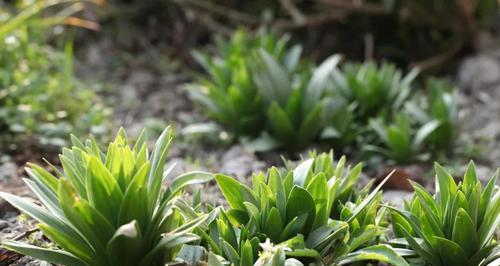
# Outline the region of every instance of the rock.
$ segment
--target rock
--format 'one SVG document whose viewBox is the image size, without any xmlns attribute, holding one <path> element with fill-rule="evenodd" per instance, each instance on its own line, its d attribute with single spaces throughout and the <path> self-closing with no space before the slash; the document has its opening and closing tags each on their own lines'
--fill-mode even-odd
<svg viewBox="0 0 500 266">
<path fill-rule="evenodd" d="M 156 77 L 151 72 L 144 70 L 134 70 L 136 71 L 132 72 L 127 80 L 126 84 L 130 84 L 131 86 L 135 87 L 136 90 L 140 92 L 144 92 L 148 91 L 149 87 L 155 82 Z"/>
<path fill-rule="evenodd" d="M 479 159 L 486 164 L 484 167 L 489 169 L 488 174 L 479 175 L 483 182 L 489 178 L 496 168 L 500 166 L 500 103 L 500 62 L 500 48 L 485 50 L 464 60 L 459 69 L 457 85 L 461 88 L 460 103 L 461 110 L 462 132 L 459 143 L 467 145 L 475 140 L 483 140 L 478 148 L 482 149 Z"/>
<path fill-rule="evenodd" d="M 462 63 L 459 69 L 458 76 L 458 84 L 461 88 L 470 93 L 477 94 L 475 93 L 481 90 L 484 90 L 500 82 L 500 63 L 496 59 L 491 57 L 486 54 L 482 54 L 477 56 L 466 58 Z"/>
<path fill-rule="evenodd" d="M 122 101 L 123 99 L 126 103 L 131 102 L 136 102 L 136 101 L 138 98 L 138 94 L 133 85 L 128 84 L 124 84 L 120 86 L 120 96 Z"/>
<path fill-rule="evenodd" d="M 205 168 L 201 166 L 194 163 L 188 162 L 188 161 L 184 159 L 179 157 L 180 158 L 173 158 L 167 161 L 167 162 L 164 169 L 166 170 L 173 166 L 174 167 L 169 175 L 169 177 L 176 177 L 182 174 L 184 174 L 188 172 L 198 170 L 198 171 L 202 171 L 206 170 Z"/>
<path fill-rule="evenodd" d="M 264 170 L 265 166 L 266 166 L 264 162 L 258 160 L 252 152 L 244 150 L 242 146 L 238 145 L 234 145 L 222 156 L 220 172 L 230 175 L 234 176 L 241 181 L 244 181 L 246 177 L 254 173 Z"/>
<path fill-rule="evenodd" d="M 0 230 L 2 230 L 9 226 L 9 223 L 8 222 L 4 220 L 0 220 Z"/>
<path fill-rule="evenodd" d="M 190 110 L 191 104 L 186 98 L 182 91 L 177 86 L 173 85 L 160 85 L 161 89 L 154 91 L 147 95 L 143 102 L 143 111 L 141 115 L 146 116 L 154 116 L 152 117 L 160 116 L 164 119 L 169 120 L 173 120 L 182 122 L 179 116 L 182 112 L 187 112 L 192 116 L 192 110 Z"/>
<path fill-rule="evenodd" d="M 402 208 L 404 205 L 404 201 L 410 201 L 413 195 L 413 192 L 397 190 L 388 190 L 383 192 L 383 201 L 387 203 L 398 208 Z"/>
<path fill-rule="evenodd" d="M 489 32 L 485 30 L 482 30 L 478 32 L 473 40 L 473 45 L 475 50 L 478 51 L 486 51 L 493 50 L 497 48 L 498 48 L 498 43 L 496 38 Z"/>
<path fill-rule="evenodd" d="M 48 263 L 35 260 L 29 257 L 24 257 L 12 264 L 10 265 L 15 266 L 49 266 L 52 264 L 48 264 Z"/>
<path fill-rule="evenodd" d="M 12 162 L 7 162 L 0 165 L 0 182 L 8 181 L 8 179 L 11 179 L 16 177 L 17 175 L 17 169 L 18 169 L 16 164 Z"/>
</svg>

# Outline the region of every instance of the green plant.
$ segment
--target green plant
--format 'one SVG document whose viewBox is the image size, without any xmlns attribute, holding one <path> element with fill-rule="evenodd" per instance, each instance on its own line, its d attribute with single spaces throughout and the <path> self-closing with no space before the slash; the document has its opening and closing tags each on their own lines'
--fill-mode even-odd
<svg viewBox="0 0 500 266">
<path fill-rule="evenodd" d="M 355 145 L 356 139 L 361 131 L 360 126 L 356 122 L 356 118 L 354 113 L 356 108 L 356 104 L 347 102 L 346 100 L 340 97 L 332 98 L 325 112 L 325 113 L 330 114 L 330 118 L 326 122 L 326 127 L 321 131 L 320 139 L 327 140 L 332 143 L 334 148 L 344 148 Z"/>
<path fill-rule="evenodd" d="M 74 146 L 70 149 L 65 148 L 60 156 L 63 172 L 53 168 L 59 177 L 58 179 L 40 166 L 30 164 L 26 170 L 31 178 L 24 180 L 38 198 L 44 207 L 40 207 L 23 198 L 2 192 L 1 197 L 39 222 L 38 228 L 58 247 L 53 249 L 45 248 L 7 240 L 2 243 L 4 247 L 48 262 L 70 266 L 147 265 L 163 265 L 174 258 L 181 244 L 193 241 L 198 238 L 189 232 L 206 219 L 204 215 L 189 221 L 183 219 L 174 205 L 179 194 L 185 185 L 209 181 L 213 176 L 203 172 L 191 172 L 175 178 L 170 178 L 171 166 L 164 174 L 164 165 L 169 147 L 173 137 L 170 128 L 167 128 L 158 139 L 150 156 L 147 147 L 145 132 L 141 134 L 134 146 L 130 147 L 124 131 L 120 130 L 114 142 L 110 144 L 106 152 L 101 151 L 93 138 L 87 140 L 85 145 L 76 138 L 72 138 Z M 165 177 L 169 178 L 169 187 L 165 190 L 161 189 Z"/>
<path fill-rule="evenodd" d="M 345 64 L 341 71 L 337 70 L 333 72 L 334 93 L 338 93 L 347 99 L 347 101 L 355 104 L 355 108 L 354 113 L 358 122 L 362 122 L 374 117 L 388 117 L 392 114 L 401 110 L 411 93 L 413 80 L 417 77 L 418 71 L 414 70 L 403 76 L 400 70 L 397 69 L 395 65 L 387 63 L 383 63 L 379 66 L 372 62 L 356 63 L 351 63 Z"/>
<path fill-rule="evenodd" d="M 436 120 L 440 122 L 439 126 L 429 137 L 429 142 L 432 147 L 437 150 L 446 150 L 450 148 L 457 139 L 459 130 L 458 119 L 459 121 L 458 102 L 457 96 L 453 86 L 444 80 L 434 79 L 429 79 L 427 82 L 427 89 L 432 90 L 429 96 L 430 104 L 429 111 L 428 111 L 430 118 L 427 120 Z"/>
<path fill-rule="evenodd" d="M 255 81 L 266 102 L 266 130 L 278 145 L 288 150 L 301 150 L 318 137 L 320 133 L 325 127 L 330 116 L 326 112 L 333 100 L 326 96 L 326 92 L 329 85 L 330 75 L 340 60 L 340 55 L 334 55 L 328 58 L 315 69 L 293 65 L 280 64 L 273 56 L 264 50 L 260 50 L 260 59 L 263 63 L 255 77 Z M 298 59 L 293 61 L 298 62 Z"/>
<path fill-rule="evenodd" d="M 194 55 L 200 63 L 211 74 L 211 80 L 205 79 L 198 85 L 190 86 L 189 90 L 192 98 L 203 105 L 210 116 L 230 130 L 238 136 L 250 136 L 254 137 L 264 132 L 259 140 L 266 140 L 266 148 L 274 148 L 279 146 L 288 150 L 297 150 L 303 148 L 317 137 L 329 119 L 325 111 L 334 104 L 330 98 L 325 99 L 324 95 L 329 82 L 330 73 L 340 60 L 340 56 L 333 56 L 327 60 L 314 71 L 308 64 L 299 64 L 302 49 L 299 45 L 286 50 L 287 38 L 283 37 L 279 39 L 273 35 L 260 31 L 253 40 L 245 31 L 240 31 L 234 34 L 231 42 L 217 41 L 218 50 L 222 53 L 222 57 L 212 57 L 198 52 Z"/>
<path fill-rule="evenodd" d="M 246 59 L 245 79 L 260 97 L 259 108 L 246 108 L 251 113 L 259 117 L 257 126 L 252 126 L 251 138 L 240 138 L 254 150 L 260 151 L 278 148 L 291 152 L 300 151 L 315 141 L 326 141 L 338 148 L 357 149 L 366 152 L 375 152 L 397 163 L 408 163 L 418 160 L 428 160 L 443 152 L 449 151 L 458 134 L 458 110 L 456 98 L 451 91 L 451 86 L 444 81 L 430 78 L 426 83 L 427 89 L 423 94 L 413 93 L 414 81 L 419 71 L 415 69 L 404 75 L 394 64 L 384 63 L 378 65 L 371 61 L 356 64 L 347 63 L 340 69 L 336 69 L 341 57 L 334 55 L 315 68 L 305 63 L 300 64 L 300 49 L 291 49 L 283 61 L 278 55 L 268 52 L 269 48 L 260 49 L 257 54 L 255 46 L 252 55 Z M 209 96 L 207 99 L 233 102 L 227 94 L 221 93 L 217 96 Z M 234 80 L 225 79 L 225 87 L 236 84 Z M 242 106 L 252 101 L 247 101 L 237 106 Z M 232 112 L 220 112 L 225 115 Z M 236 119 L 241 122 L 246 119 Z M 425 144 L 427 149 L 423 150 Z"/>
<path fill-rule="evenodd" d="M 428 80 L 426 93 L 416 100 L 419 94 L 412 91 L 416 86 L 414 81 L 418 74 L 417 68 L 404 75 L 394 64 L 386 63 L 378 64 L 370 61 L 362 63 L 347 63 L 340 69 L 336 69 L 341 58 L 337 55 L 331 56 L 317 67 L 300 60 L 301 48 L 297 46 L 285 52 L 276 52 L 275 45 L 265 45 L 257 41 L 246 58 L 241 55 L 233 56 L 236 51 L 243 51 L 251 43 L 241 31 L 233 36 L 233 41 L 229 44 L 239 44 L 238 49 L 220 41 L 219 49 L 226 55 L 223 60 L 215 60 L 198 54 L 199 61 L 214 73 L 213 79 L 221 82 L 211 82 L 209 86 L 214 93 L 203 94 L 199 88 L 193 90 L 198 100 L 216 109 L 221 116 L 240 122 L 253 121 L 252 125 L 246 128 L 238 126 L 231 129 L 237 135 L 248 135 L 239 139 L 256 151 L 280 148 L 290 152 L 300 151 L 315 141 L 326 141 L 338 148 L 357 149 L 376 152 L 399 163 L 407 163 L 417 159 L 428 159 L 445 150 L 449 149 L 457 135 L 458 107 L 447 83 L 436 79 Z M 253 105 L 254 96 L 248 96 L 238 104 L 224 88 L 252 88 L 252 95 L 259 95 L 259 105 Z M 249 119 L 231 115 L 234 111 L 219 109 L 217 102 L 224 103 L 228 106 L 243 107 Z M 235 76 L 235 66 L 229 67 L 227 62 L 238 61 L 245 68 L 241 75 L 246 86 L 241 86 L 238 80 L 229 78 Z M 213 125 L 200 127 L 194 132 L 201 132 L 199 128 L 212 131 L 219 130 Z M 214 67 L 217 63 L 233 71 L 215 71 Z M 428 153 L 423 153 L 423 144 L 429 145 Z M 215 78 L 215 76 L 227 73 L 228 77 Z M 214 118 L 220 122 L 223 118 Z M 365 145 L 372 142 L 377 145 Z M 251 109 L 244 106 L 251 104 Z M 258 50 L 258 45 L 264 46 Z M 424 108 L 417 108 L 418 104 Z"/>
<path fill-rule="evenodd" d="M 211 77 L 199 79 L 199 84 L 188 86 L 191 98 L 202 105 L 210 116 L 237 135 L 255 135 L 259 133 L 263 126 L 262 120 L 264 115 L 263 109 L 264 107 L 261 93 L 257 90 L 253 74 L 254 57 L 259 49 L 264 49 L 280 60 L 291 64 L 295 64 L 294 60 L 298 60 L 296 53 L 300 54 L 301 47 L 297 46 L 287 51 L 288 35 L 278 38 L 275 34 L 271 34 L 264 30 L 260 30 L 254 35 L 241 28 L 234 33 L 229 41 L 216 37 L 216 48 L 220 54 L 213 56 L 197 51 L 193 53 L 194 57 Z"/>
<path fill-rule="evenodd" d="M 223 211 L 221 211 L 218 218 L 209 224 L 208 233 L 200 232 L 203 236 L 203 238 L 208 244 L 211 251 L 212 252 L 225 258 L 229 261 L 231 265 L 240 266 L 247 265 L 251 265 L 256 261 L 260 249 L 259 246 L 261 240 L 258 236 L 258 232 L 256 232 L 256 228 L 251 226 L 247 227 L 243 225 L 236 229 L 234 228 L 233 223 L 229 221 L 227 214 Z"/>
<path fill-rule="evenodd" d="M 343 207 L 348 202 L 353 202 L 368 195 L 372 185 L 371 182 L 361 189 L 357 189 L 357 185 L 363 168 L 363 163 L 357 163 L 352 169 L 350 165 L 346 165 L 347 161 L 347 156 L 342 156 L 335 164 L 333 149 L 328 153 L 322 153 L 318 154 L 314 151 L 309 153 L 309 159 L 304 160 L 301 164 L 304 169 L 309 169 L 310 173 L 307 175 L 314 175 L 323 174 L 330 179 L 335 178 L 339 184 L 336 189 L 336 192 L 331 199 L 333 203 L 330 215 L 330 218 L 338 220 Z M 295 163 L 291 161 L 285 161 L 285 165 L 288 172 L 294 171 L 297 167 L 295 167 Z"/>
<path fill-rule="evenodd" d="M 271 266 L 275 265 L 292 266 L 304 266 L 301 262 L 295 259 L 291 258 L 286 259 L 286 251 L 291 251 L 287 246 L 283 244 L 279 245 L 274 245 L 268 241 L 264 242 L 266 243 L 260 244 L 263 250 L 261 254 L 259 255 L 259 259 L 255 262 L 254 266 Z"/>
<path fill-rule="evenodd" d="M 395 235 L 402 238 L 393 241 L 395 244 L 409 246 L 414 253 L 413 259 L 421 265 L 460 265 L 469 266 L 486 265 L 491 261 L 500 257 L 498 242 L 493 239 L 500 222 L 500 191 L 496 185 L 498 171 L 490 180 L 484 189 L 478 179 L 474 164 L 471 161 L 461 183 L 457 184 L 451 175 L 437 163 L 435 167 L 436 175 L 436 193 L 434 197 L 418 184 L 412 183 L 415 193 L 413 200 L 405 205 L 405 210 L 392 209 L 392 222 Z"/>
<path fill-rule="evenodd" d="M 406 109 L 419 124 L 424 124 L 433 120 L 439 121 L 440 124 L 428 138 L 428 143 L 433 150 L 438 151 L 449 151 L 451 147 L 456 140 L 459 132 L 459 120 L 458 101 L 454 86 L 445 80 L 435 78 L 426 79 L 426 91 L 428 95 L 425 97 L 421 97 L 420 101 L 416 103 L 410 102 L 407 103 Z"/>
<path fill-rule="evenodd" d="M 231 207 L 217 222 L 216 228 L 209 231 L 216 234 L 205 237 L 212 251 L 227 258 L 235 265 L 250 265 L 249 262 L 257 260 L 254 254 L 259 250 L 257 244 L 263 242 L 267 239 L 274 244 L 283 244 L 288 247 L 287 256 L 300 258 L 302 260 L 322 261 L 327 264 L 340 264 L 344 261 L 380 260 L 400 265 L 407 265 L 387 245 L 378 245 L 377 238 L 383 234 L 384 230 L 381 224 L 383 213 L 378 212 L 378 204 L 381 196 L 378 192 L 383 182 L 370 194 L 351 203 L 335 202 L 344 190 L 340 187 L 359 173 L 358 169 L 348 173 L 346 178 L 341 178 L 344 165 L 339 164 L 331 176 L 333 168 L 324 163 L 330 162 L 327 155 L 322 155 L 303 162 L 293 170 L 282 172 L 275 168 L 271 168 L 266 175 L 261 173 L 253 176 L 253 188 L 248 187 L 225 175 L 216 175 L 216 180 L 223 194 Z M 340 220 L 330 219 L 332 209 L 340 209 Z M 375 255 L 377 250 L 398 258 L 392 261 L 380 254 Z M 239 226 L 239 231 L 234 230 L 234 226 Z M 320 170 L 327 169 L 326 173 Z M 214 239 L 219 238 L 218 242 Z"/>
<path fill-rule="evenodd" d="M 414 161 L 418 156 L 422 155 L 424 145 L 440 125 L 440 121 L 436 120 L 431 120 L 419 128 L 415 129 L 415 127 L 412 123 L 409 116 L 405 113 L 395 115 L 394 122 L 389 125 L 384 125 L 381 118 L 370 120 L 369 125 L 384 145 L 384 147 L 380 147 L 372 145 L 365 145 L 364 147 L 365 151 L 376 152 L 383 155 L 397 163 L 408 163 Z"/>
<path fill-rule="evenodd" d="M 286 251 L 291 250 L 283 244 L 278 245 L 274 245 L 268 241 L 264 243 L 260 244 L 263 250 L 259 255 L 258 260 L 254 264 L 248 263 L 250 264 L 243 264 L 243 265 L 266 266 L 304 266 L 301 262 L 293 258 L 286 258 Z M 208 258 L 208 264 L 212 266 L 221 266 L 225 265 L 223 259 L 213 253 L 209 253 Z"/>
<path fill-rule="evenodd" d="M 67 143 L 67 137 L 71 133 L 82 135 L 91 133 L 98 137 L 104 135 L 107 127 L 103 126 L 110 112 L 102 103 L 92 89 L 82 83 L 73 76 L 73 58 L 71 42 L 67 42 L 63 52 L 47 44 L 46 34 L 48 25 L 63 23 L 65 17 L 58 15 L 47 17 L 38 14 L 57 5 L 78 3 L 82 1 L 36 1 L 23 9 L 16 15 L 8 13 L 0 19 L 6 19 L 0 22 L 0 40 L 2 41 L 0 55 L 0 63 L 2 67 L 0 75 L 0 148 L 8 153 L 19 153 L 26 147 L 48 150 L 56 150 Z M 68 11 L 76 11 L 71 4 L 67 9 L 63 8 L 60 14 L 73 14 Z"/>
</svg>

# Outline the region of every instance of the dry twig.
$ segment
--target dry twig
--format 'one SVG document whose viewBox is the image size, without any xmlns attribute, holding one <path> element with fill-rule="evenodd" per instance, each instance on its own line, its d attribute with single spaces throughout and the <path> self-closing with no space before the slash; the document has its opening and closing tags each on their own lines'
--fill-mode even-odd
<svg viewBox="0 0 500 266">
<path fill-rule="evenodd" d="M 281 19 L 277 20 L 274 25 L 277 29 L 282 30 L 291 30 L 301 28 L 305 28 L 309 27 L 312 28 L 316 27 L 333 22 L 339 21 L 346 18 L 346 14 L 341 12 L 329 12 L 331 13 L 320 14 L 313 16 L 305 17 L 305 21 L 302 23 L 297 23 L 293 21 Z"/>
<path fill-rule="evenodd" d="M 209 1 L 203 0 L 172 0 L 181 5 L 187 4 L 204 10 L 213 14 L 230 19 L 231 20 L 249 24 L 255 25 L 260 23 L 259 19 L 249 15 L 227 7 L 214 4 Z"/>
<path fill-rule="evenodd" d="M 339 8 L 350 13 L 354 12 L 372 15 L 387 14 L 388 10 L 384 6 L 377 4 L 371 3 L 367 3 L 362 1 L 346 0 L 316 0 L 319 2 Z"/>
<path fill-rule="evenodd" d="M 292 18 L 295 23 L 300 24 L 304 23 L 306 19 L 306 17 L 304 16 L 293 2 L 293 0 L 280 0 L 280 2 L 282 6 L 288 13 Z"/>
<path fill-rule="evenodd" d="M 437 55 L 430 58 L 415 62 L 411 64 L 410 63 L 410 68 L 418 68 L 422 70 L 424 70 L 432 68 L 437 66 L 442 65 L 453 58 L 455 54 L 457 54 L 464 47 L 465 43 L 463 39 L 458 41 L 451 47 L 451 48 L 442 53 Z"/>
<path fill-rule="evenodd" d="M 39 230 L 38 228 L 32 228 L 13 238 L 14 241 L 18 241 L 29 236 Z"/>
</svg>

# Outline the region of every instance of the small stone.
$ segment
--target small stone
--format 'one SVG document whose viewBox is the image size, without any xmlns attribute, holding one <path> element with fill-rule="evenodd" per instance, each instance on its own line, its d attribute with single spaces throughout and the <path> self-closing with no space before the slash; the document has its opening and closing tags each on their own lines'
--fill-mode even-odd
<svg viewBox="0 0 500 266">
<path fill-rule="evenodd" d="M 397 190 L 388 190 L 383 192 L 383 201 L 387 203 L 394 207 L 401 208 L 404 206 L 404 202 L 407 201 L 411 200 L 412 196 L 413 196 L 413 192 Z"/>
<path fill-rule="evenodd" d="M 471 93 L 476 94 L 480 91 L 487 89 L 496 84 L 500 83 L 500 63 L 492 57 L 485 54 L 481 54 L 476 56 L 465 59 L 462 63 L 459 69 L 458 76 L 458 85 L 462 88 Z"/>
<path fill-rule="evenodd" d="M 151 72 L 143 70 L 137 70 L 133 72 L 132 72 L 127 80 L 127 84 L 130 84 L 141 91 L 145 91 L 146 90 L 148 85 L 152 84 L 155 80 L 155 76 Z"/>
<path fill-rule="evenodd" d="M 265 166 L 265 163 L 258 160 L 252 152 L 246 151 L 243 147 L 239 145 L 235 145 L 228 150 L 222 157 L 221 167 L 220 171 L 225 174 L 232 175 L 239 179 L 240 181 L 244 181 L 246 177 L 252 174 L 263 170 Z"/>
<path fill-rule="evenodd" d="M 202 171 L 206 169 L 189 162 L 186 160 L 182 158 L 178 157 L 179 158 L 173 158 L 167 161 L 164 169 L 166 170 L 173 166 L 173 168 L 168 177 L 173 178 L 191 171 Z"/>
<path fill-rule="evenodd" d="M 17 266 L 45 266 L 49 265 L 47 263 L 35 260 L 33 258 L 25 256 L 26 257 L 24 257 L 12 264 L 10 265 Z"/>
<path fill-rule="evenodd" d="M 9 179 L 15 178 L 17 175 L 17 169 L 18 169 L 16 164 L 12 162 L 7 162 L 0 165 L 0 182 L 5 181 L 6 181 Z"/>
<path fill-rule="evenodd" d="M 0 220 L 0 230 L 2 230 L 8 227 L 9 225 L 9 223 L 8 222 L 4 220 Z"/>
</svg>

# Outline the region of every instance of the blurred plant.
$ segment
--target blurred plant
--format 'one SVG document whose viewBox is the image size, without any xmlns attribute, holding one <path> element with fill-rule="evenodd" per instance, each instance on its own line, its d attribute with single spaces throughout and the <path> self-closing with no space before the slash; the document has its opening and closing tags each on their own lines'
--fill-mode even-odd
<svg viewBox="0 0 500 266">
<path fill-rule="evenodd" d="M 333 72 L 333 82 L 335 85 L 335 93 L 339 93 L 345 97 L 347 101 L 354 104 L 355 108 L 354 113 L 358 121 L 362 122 L 374 117 L 386 117 L 401 110 L 410 95 L 412 88 L 412 83 L 419 71 L 413 70 L 404 77 L 394 64 L 384 63 L 379 66 L 375 63 L 371 62 L 363 63 L 349 63 L 344 66 L 341 71 L 337 70 Z"/>
<path fill-rule="evenodd" d="M 26 170 L 32 179 L 24 179 L 26 183 L 42 203 L 43 207 L 34 204 L 27 199 L 1 192 L 1 197 L 37 221 L 42 232 L 61 249 L 49 249 L 7 240 L 2 243 L 4 247 L 51 263 L 75 266 L 118 265 L 162 265 L 174 259 L 181 244 L 196 240 L 198 236 L 188 233 L 206 219 L 206 214 L 189 221 L 182 218 L 174 206 L 178 196 L 186 185 L 209 181 L 213 176 L 203 172 L 191 172 L 169 180 L 169 187 L 163 191 L 162 186 L 165 177 L 170 177 L 173 166 L 164 172 L 164 166 L 168 150 L 173 137 L 169 127 L 158 138 L 150 157 L 147 148 L 147 141 L 144 130 L 134 146 L 130 147 L 124 131 L 120 130 L 114 142 L 110 143 L 107 151 L 103 152 L 92 137 L 84 143 L 72 136 L 73 145 L 71 149 L 64 148 L 60 157 L 63 168 L 63 173 L 54 167 L 59 177 L 57 178 L 39 166 L 31 164 Z"/>
<path fill-rule="evenodd" d="M 384 245 L 379 245 L 377 240 L 385 231 L 381 224 L 384 214 L 378 211 L 378 205 L 382 195 L 378 191 L 385 180 L 370 194 L 351 203 L 347 202 L 343 204 L 335 201 L 342 191 L 340 186 L 345 185 L 345 178 L 327 175 L 332 173 L 333 168 L 325 163 L 331 162 L 325 154 L 303 162 L 293 170 L 282 172 L 275 168 L 271 168 L 266 175 L 261 173 L 253 176 L 253 189 L 225 175 L 216 175 L 216 180 L 231 209 L 224 214 L 222 222 L 218 219 L 216 230 L 210 230 L 210 234 L 214 233 L 207 240 L 212 251 L 230 260 L 233 265 L 249 265 L 250 260 L 256 261 L 257 243 L 268 240 L 274 244 L 284 244 L 290 249 L 285 255 L 303 260 L 321 261 L 328 265 L 346 260 L 350 262 L 369 260 L 376 260 L 394 263 L 394 265 L 407 265 L 392 249 Z M 332 209 L 340 207 L 340 220 L 330 219 Z M 337 175 L 342 177 L 343 164 L 334 168 Z M 246 264 L 241 264 L 241 260 L 245 260 Z M 233 227 L 239 227 L 238 232 Z M 215 241 L 218 236 L 220 242 Z M 327 173 L 320 170 L 326 169 Z"/>
<path fill-rule="evenodd" d="M 451 147 L 458 137 L 459 129 L 459 122 L 458 101 L 456 92 L 454 86 L 445 80 L 435 78 L 426 79 L 426 90 L 429 96 L 422 97 L 421 101 L 417 104 L 410 102 L 407 103 L 406 110 L 416 119 L 419 124 L 424 124 L 434 120 L 439 121 L 440 125 L 431 134 L 428 138 L 428 143 L 431 148 L 437 151 L 442 151 L 449 152 Z M 419 106 L 423 106 L 425 108 L 417 107 Z"/>
<path fill-rule="evenodd" d="M 65 18 L 69 19 L 71 14 L 79 10 L 70 5 L 52 17 L 39 17 L 38 14 L 50 7 L 83 1 L 36 1 L 27 6 L 16 15 L 8 13 L 1 17 L 6 20 L 0 27 L 0 40 L 2 41 L 0 55 L 0 63 L 3 67 L 0 71 L 0 146 L 3 150 L 16 153 L 22 151 L 25 146 L 53 149 L 66 144 L 66 137 L 71 133 L 82 135 L 90 132 L 98 137 L 104 134 L 106 130 L 104 123 L 109 113 L 92 90 L 73 77 L 73 58 L 71 42 L 67 42 L 64 52 L 56 50 L 45 42 L 46 25 L 65 23 L 61 14 L 66 14 Z"/>
<path fill-rule="evenodd" d="M 264 98 L 267 110 L 266 115 L 266 131 L 273 139 L 276 145 L 290 151 L 296 151 L 304 148 L 318 137 L 320 133 L 325 127 L 330 114 L 326 113 L 333 100 L 325 96 L 330 82 L 330 74 L 336 67 L 340 59 L 340 55 L 334 55 L 328 58 L 320 65 L 316 69 L 304 68 L 296 64 L 281 64 L 266 51 L 260 49 L 260 58 L 262 65 L 255 77 L 255 81 Z M 292 62 L 298 62 L 299 53 L 294 55 L 298 57 Z"/>
<path fill-rule="evenodd" d="M 409 115 L 405 113 L 395 115 L 394 120 L 391 124 L 387 125 L 384 124 L 381 118 L 370 120 L 369 124 L 371 128 L 377 135 L 383 144 L 383 147 L 376 146 L 370 144 L 364 145 L 363 149 L 368 152 L 375 152 L 381 154 L 397 163 L 408 163 L 414 161 L 419 156 L 423 155 L 424 144 L 428 143 L 428 140 L 440 125 L 440 121 L 436 120 L 431 120 L 419 128 L 415 129 L 411 122 Z"/>
<path fill-rule="evenodd" d="M 474 165 L 471 161 L 468 167 L 462 182 L 457 184 L 451 175 L 437 163 L 435 167 L 436 175 L 436 193 L 434 197 L 418 184 L 412 183 L 415 193 L 413 200 L 405 205 L 405 211 L 392 208 L 392 222 L 395 235 L 401 238 L 391 241 L 398 246 L 408 246 L 413 252 L 401 251 L 407 254 L 410 262 L 422 265 L 498 265 L 488 263 L 500 257 L 499 243 L 493 239 L 496 230 L 500 222 L 500 191 L 496 185 L 498 170 L 483 189 Z"/>
<path fill-rule="evenodd" d="M 414 69 L 405 75 L 393 64 L 387 63 L 377 64 L 370 61 L 362 63 L 347 63 L 339 70 L 337 66 L 341 58 L 337 55 L 332 55 L 317 67 L 300 60 L 300 47 L 293 47 L 283 59 L 262 47 L 257 53 L 255 46 L 252 55 L 245 58 L 245 79 L 259 98 L 259 108 L 246 108 L 249 114 L 260 118 L 254 120 L 259 126 L 252 126 L 246 137 L 239 139 L 257 152 L 280 148 L 290 152 L 296 152 L 305 148 L 314 141 L 327 141 L 340 149 L 374 151 L 386 158 L 391 159 L 398 163 L 409 163 L 417 159 L 429 159 L 444 151 L 449 151 L 458 134 L 458 107 L 450 85 L 444 81 L 436 79 L 429 79 L 426 84 L 426 89 L 419 99 L 419 92 L 414 92 L 418 70 Z M 213 106 L 217 106 L 214 102 L 218 101 L 230 103 L 234 102 L 227 93 L 207 94 L 202 100 Z M 223 88 L 236 84 L 234 80 L 224 78 Z M 203 127 L 213 132 L 221 129 L 211 124 Z M 235 106 L 244 106 L 253 97 L 247 97 L 244 103 Z M 221 111 L 220 115 L 228 115 L 230 111 Z M 213 89 L 221 87 L 217 84 L 212 83 Z M 238 121 L 247 121 L 239 117 L 233 116 Z M 423 151 L 423 144 L 428 145 L 427 151 Z M 195 92 L 200 93 L 199 87 Z M 236 135 L 243 135 L 237 131 Z"/>
<path fill-rule="evenodd" d="M 355 145 L 356 139 L 358 138 L 361 131 L 360 125 L 356 123 L 355 111 L 356 107 L 356 103 L 349 103 L 341 97 L 336 97 L 331 100 L 326 109 L 325 113 L 329 114 L 330 117 L 327 122 L 327 126 L 322 131 L 320 137 L 321 140 L 326 140 L 332 143 L 334 147 L 340 149 Z"/>
<path fill-rule="evenodd" d="M 92 4 L 99 5 L 103 4 L 103 0 L 45 0 L 47 1 L 38 0 L 30 1 L 24 0 L 22 1 L 14 1 L 14 4 L 4 3 L 0 3 L 0 5 L 5 6 L 5 11 L 1 10 L 1 16 L 0 20 L 4 20 L 0 28 L 0 39 L 4 39 L 7 35 L 12 33 L 19 29 L 28 26 L 39 26 L 44 27 L 56 25 L 68 25 L 87 28 L 90 29 L 95 30 L 99 29 L 99 25 L 92 21 L 77 17 L 75 15 L 86 8 L 86 4 Z M 13 10 L 22 9 L 15 15 L 11 14 L 11 12 L 7 12 L 7 9 Z"/>
<path fill-rule="evenodd" d="M 198 62 L 208 73 L 210 77 L 200 79 L 199 84 L 188 87 L 192 99 L 201 104 L 206 110 L 208 115 L 225 126 L 237 135 L 255 135 L 259 133 L 263 126 L 264 107 L 261 93 L 258 91 L 253 79 L 252 68 L 255 63 L 252 59 L 259 49 L 264 49 L 281 61 L 295 63 L 290 61 L 297 60 L 301 49 L 297 46 L 287 50 L 289 36 L 279 37 L 262 29 L 253 35 L 242 28 L 234 33 L 228 42 L 220 37 L 215 39 L 218 55 L 213 56 L 197 51 L 192 54 Z"/>
</svg>

